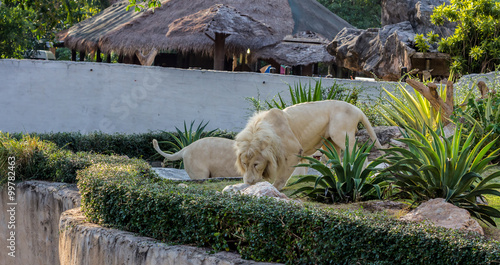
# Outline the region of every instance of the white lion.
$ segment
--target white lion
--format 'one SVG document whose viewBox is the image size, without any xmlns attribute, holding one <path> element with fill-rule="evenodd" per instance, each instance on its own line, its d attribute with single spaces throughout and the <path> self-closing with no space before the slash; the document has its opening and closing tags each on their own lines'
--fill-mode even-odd
<svg viewBox="0 0 500 265">
<path fill-rule="evenodd" d="M 234 150 L 234 141 L 226 138 L 208 137 L 198 140 L 187 146 L 175 154 L 165 154 L 159 147 L 156 139 L 153 140 L 153 145 L 154 149 L 168 160 L 173 161 L 183 159 L 185 170 L 191 179 L 201 179 L 225 177 L 239 177 L 241 176 L 235 167 L 236 157 Z"/>
<path fill-rule="evenodd" d="M 338 152 L 345 149 L 346 134 L 349 138 L 349 146 L 354 146 L 358 122 L 363 124 L 378 149 L 382 148 L 371 125 L 366 116 L 358 107 L 342 101 L 328 100 L 294 105 L 283 110 L 275 109 L 258 113 L 250 119 L 246 126 L 236 137 L 236 166 L 243 177 L 244 182 L 251 185 L 263 180 L 274 181 L 274 185 L 279 191 L 283 188 L 300 160 L 300 156 L 309 156 L 315 153 L 323 144 L 323 139 L 330 140 Z"/>
</svg>

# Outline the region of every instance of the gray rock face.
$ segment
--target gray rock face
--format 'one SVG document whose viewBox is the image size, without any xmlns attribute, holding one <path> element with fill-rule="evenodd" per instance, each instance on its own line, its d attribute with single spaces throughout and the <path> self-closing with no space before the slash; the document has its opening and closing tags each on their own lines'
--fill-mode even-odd
<svg viewBox="0 0 500 265">
<path fill-rule="evenodd" d="M 378 139 L 382 146 L 386 145 L 392 142 L 391 141 L 391 140 L 396 139 L 402 137 L 401 129 L 402 131 L 402 129 L 396 126 L 377 126 L 373 128 L 376 134 Z M 359 143 L 364 143 L 371 139 L 370 138 L 365 128 L 364 130 L 360 130 L 356 133 L 356 137 Z"/>
<path fill-rule="evenodd" d="M 327 47 L 327 51 L 336 57 L 336 61 L 338 65 L 354 71 L 362 72 L 370 77 L 373 73 L 379 78 L 390 81 L 397 81 L 401 76 L 401 68 L 404 67 L 411 70 L 411 57 L 416 51 L 414 48 L 414 38 L 416 34 L 426 34 L 431 30 L 443 37 L 451 35 L 454 31 L 454 26 L 450 24 L 440 27 L 433 25 L 430 21 L 430 16 L 434 7 L 442 4 L 446 0 L 430 0 L 420 1 L 410 0 L 404 1 L 386 0 L 382 2 L 382 23 L 383 27 L 380 29 L 367 29 L 365 30 L 344 28 Z M 430 51 L 436 51 L 437 46 L 433 46 Z"/>
<path fill-rule="evenodd" d="M 438 34 L 442 37 L 447 37 L 453 34 L 455 28 L 455 24 L 451 23 L 446 23 L 442 26 L 437 26 L 431 23 L 431 16 L 435 7 L 445 4 L 449 4 L 450 2 L 446 0 L 409 0 L 408 19 L 411 23 L 414 29 L 416 34 L 426 34 L 432 30 L 433 32 Z M 384 8 L 392 8 L 388 6 Z"/>
<path fill-rule="evenodd" d="M 365 30 L 344 28 L 327 47 L 327 51 L 336 57 L 336 61 L 338 65 L 357 72 L 362 72 L 369 76 L 373 74 L 382 79 L 390 81 L 394 81 L 399 79 L 402 65 L 407 67 L 411 65 L 410 57 L 415 51 L 406 44 L 413 42 L 414 32 L 410 22 L 407 21 L 396 24 L 386 26 L 381 29 L 369 29 Z"/>
<path fill-rule="evenodd" d="M 482 228 L 476 220 L 472 219 L 468 211 L 453 205 L 453 204 L 445 202 L 444 199 L 439 198 L 437 199 L 432 199 L 422 204 L 414 210 L 401 218 L 401 220 L 421 222 L 419 221 L 428 221 L 436 226 L 467 231 L 472 231 L 484 235 L 484 232 Z"/>
</svg>

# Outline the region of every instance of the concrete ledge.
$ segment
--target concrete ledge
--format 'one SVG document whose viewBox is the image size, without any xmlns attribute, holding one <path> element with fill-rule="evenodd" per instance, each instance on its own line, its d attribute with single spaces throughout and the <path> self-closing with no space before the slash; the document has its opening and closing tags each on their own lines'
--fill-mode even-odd
<svg viewBox="0 0 500 265">
<path fill-rule="evenodd" d="M 209 254 L 210 249 L 179 245 L 167 245 L 151 238 L 137 236 L 132 233 L 103 227 L 98 225 L 85 222 L 85 218 L 79 208 L 66 211 L 62 214 L 60 220 L 59 252 L 60 264 L 71 265 L 103 264 L 138 265 L 186 265 L 190 264 L 209 265 L 227 265 L 250 264 L 261 265 L 278 263 L 264 263 L 241 259 L 237 253 L 221 252 L 213 254 Z"/>
</svg>

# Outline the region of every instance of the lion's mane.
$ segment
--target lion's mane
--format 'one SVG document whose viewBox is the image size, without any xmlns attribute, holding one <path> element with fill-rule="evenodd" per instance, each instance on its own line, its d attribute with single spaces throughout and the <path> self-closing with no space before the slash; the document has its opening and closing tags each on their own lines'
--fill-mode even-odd
<svg viewBox="0 0 500 265">
<path fill-rule="evenodd" d="M 236 163 L 236 169 L 242 174 L 246 171 L 241 163 L 241 157 L 246 157 L 251 158 L 258 154 L 261 154 L 268 164 L 263 176 L 265 180 L 270 180 L 272 176 L 276 176 L 279 167 L 284 161 L 284 151 L 281 143 L 281 139 L 274 131 L 271 124 L 264 120 L 263 119 L 266 113 L 267 112 L 260 112 L 253 116 L 249 121 L 246 127 L 235 138 L 236 142 L 235 147 L 237 156 Z"/>
</svg>

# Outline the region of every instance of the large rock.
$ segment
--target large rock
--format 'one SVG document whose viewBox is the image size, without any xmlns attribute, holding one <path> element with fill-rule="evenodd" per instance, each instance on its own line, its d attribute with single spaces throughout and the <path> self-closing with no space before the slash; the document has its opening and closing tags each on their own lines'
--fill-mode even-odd
<svg viewBox="0 0 500 265">
<path fill-rule="evenodd" d="M 401 66 L 411 66 L 410 56 L 414 54 L 415 50 L 406 45 L 413 42 L 414 32 L 410 22 L 407 21 L 396 24 L 386 26 L 381 29 L 369 29 L 365 30 L 344 28 L 327 47 L 328 52 L 335 56 L 337 65 L 344 67 L 357 72 L 362 72 L 369 76 L 373 74 L 382 79 L 392 81 L 400 79 Z"/>
<path fill-rule="evenodd" d="M 392 142 L 392 140 L 403 137 L 402 136 L 402 129 L 396 126 L 377 126 L 373 128 L 379 141 L 382 146 L 386 145 Z M 371 139 L 366 130 L 367 129 L 361 129 L 363 130 L 359 130 L 356 134 L 356 137 L 359 143 L 364 143 Z"/>
<path fill-rule="evenodd" d="M 416 34 L 426 34 L 431 30 L 443 37 L 451 35 L 454 31 L 454 25 L 449 23 L 439 27 L 434 25 L 430 22 L 430 16 L 434 7 L 449 1 L 441 0 L 426 0 L 422 1 L 408 0 L 404 1 L 386 0 L 382 2 L 382 23 L 383 27 L 380 29 L 367 29 L 365 30 L 344 28 L 327 47 L 328 52 L 336 57 L 337 65 L 371 76 L 374 74 L 379 78 L 390 81 L 397 81 L 401 76 L 401 68 L 404 67 L 411 70 L 411 57 L 416 51 L 414 48 L 414 38 Z M 431 52 L 437 52 L 437 44 L 431 47 Z"/>
<path fill-rule="evenodd" d="M 244 183 L 226 186 L 223 190 L 223 192 L 227 192 L 258 197 L 267 197 L 274 198 L 278 200 L 285 200 L 287 201 L 292 200 L 276 189 L 273 185 L 266 181 L 262 182 L 258 182 L 257 184 L 253 185 L 244 184 Z"/>
<path fill-rule="evenodd" d="M 484 235 L 484 231 L 477 221 L 471 218 L 470 213 L 466 210 L 447 202 L 441 198 L 432 199 L 422 204 L 414 210 L 401 218 L 401 220 L 411 221 L 415 221 L 419 222 L 424 220 L 429 221 L 436 226 L 467 231 L 472 231 Z"/>
<path fill-rule="evenodd" d="M 382 26 L 400 23 L 401 22 L 409 21 L 417 34 L 425 34 L 431 30 L 443 37 L 449 36 L 453 33 L 455 25 L 452 23 L 446 23 L 442 26 L 437 26 L 432 24 L 430 19 L 434 8 L 443 4 L 450 4 L 450 1 L 446 0 L 382 0 L 381 22 Z"/>
</svg>

